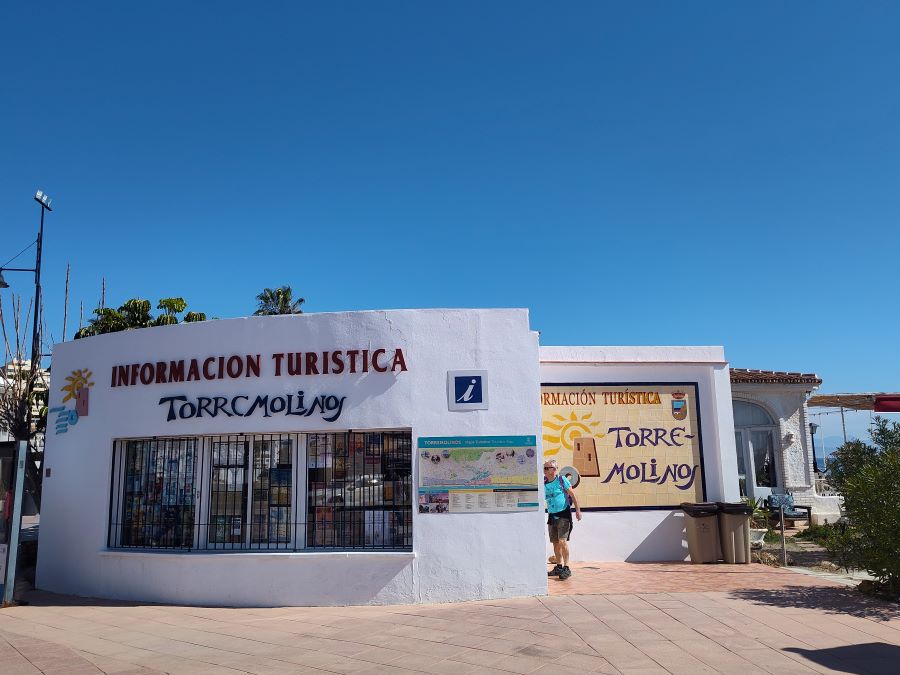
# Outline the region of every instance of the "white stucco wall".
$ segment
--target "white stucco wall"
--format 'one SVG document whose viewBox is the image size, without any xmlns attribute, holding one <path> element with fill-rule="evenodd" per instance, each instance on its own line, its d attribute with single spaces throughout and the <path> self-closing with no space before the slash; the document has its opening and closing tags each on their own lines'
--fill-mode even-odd
<svg viewBox="0 0 900 675">
<path fill-rule="evenodd" d="M 729 370 L 722 347 L 540 347 L 541 382 L 619 383 L 628 382 L 696 382 L 702 421 L 701 428 L 708 501 L 739 501 Z M 617 511 L 585 511 L 581 522 L 575 524 L 570 544 L 573 561 L 650 561 L 683 560 L 688 556 L 681 510 L 621 510 Z"/>
<path fill-rule="evenodd" d="M 411 428 L 414 449 L 418 436 L 533 435 L 540 439 L 538 336 L 529 329 L 527 310 L 419 310 L 360 312 L 232 319 L 130 331 L 59 344 L 54 349 L 50 407 L 61 404 L 63 379 L 75 369 L 92 369 L 95 383 L 90 392 L 90 413 L 64 434 L 47 436 L 45 467 L 53 472 L 44 482 L 37 586 L 46 590 L 87 596 L 192 604 L 252 606 L 433 602 L 546 594 L 544 514 L 539 511 L 507 514 L 420 514 L 413 512 L 413 553 L 167 553 L 106 550 L 113 439 L 157 436 Z M 329 425 L 319 417 L 244 417 L 166 421 L 165 409 L 157 403 L 162 396 L 290 393 L 300 389 L 312 393 L 330 393 L 348 397 L 339 421 Z M 111 388 L 109 371 L 113 365 L 233 354 L 263 354 L 261 378 Z M 269 355 L 277 352 L 380 348 L 404 350 L 408 372 L 273 377 Z M 480 411 L 448 412 L 447 370 L 486 369 L 489 375 L 490 409 Z M 413 485 L 418 470 L 413 452 Z"/>
</svg>

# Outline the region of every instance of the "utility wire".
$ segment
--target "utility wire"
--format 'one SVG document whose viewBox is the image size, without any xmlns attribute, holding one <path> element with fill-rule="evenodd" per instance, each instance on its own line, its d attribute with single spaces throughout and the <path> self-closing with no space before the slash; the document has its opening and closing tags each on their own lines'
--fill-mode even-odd
<svg viewBox="0 0 900 675">
<path fill-rule="evenodd" d="M 29 244 L 12 258 L 2 265 L 0 267 L 5 268 L 10 263 L 20 256 L 30 248 L 36 244 L 36 240 Z"/>
</svg>

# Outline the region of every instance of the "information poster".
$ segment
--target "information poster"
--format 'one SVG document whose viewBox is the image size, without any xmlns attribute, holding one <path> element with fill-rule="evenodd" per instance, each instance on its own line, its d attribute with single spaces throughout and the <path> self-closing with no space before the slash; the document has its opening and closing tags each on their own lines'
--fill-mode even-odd
<svg viewBox="0 0 900 675">
<path fill-rule="evenodd" d="M 630 383 L 621 384 L 541 384 L 541 397 L 544 462 L 555 458 L 560 467 L 573 466 L 579 473 L 582 481 L 575 491 L 581 508 L 657 508 L 676 507 L 683 502 L 705 501 L 700 422 L 696 383 Z"/>
<path fill-rule="evenodd" d="M 536 436 L 484 436 L 480 437 L 423 437 L 418 440 L 418 472 L 419 480 L 418 503 L 420 513 L 486 513 L 536 511 L 539 506 Z"/>
</svg>

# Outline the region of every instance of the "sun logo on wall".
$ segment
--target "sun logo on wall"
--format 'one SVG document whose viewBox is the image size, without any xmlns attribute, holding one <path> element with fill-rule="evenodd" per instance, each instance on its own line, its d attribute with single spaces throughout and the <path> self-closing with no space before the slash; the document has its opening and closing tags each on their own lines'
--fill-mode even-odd
<svg viewBox="0 0 900 675">
<path fill-rule="evenodd" d="M 60 388 L 66 394 L 62 401 L 64 403 L 70 400 L 77 398 L 81 390 L 94 386 L 94 384 L 91 380 L 93 372 L 89 369 L 80 369 L 72 371 L 72 374 L 66 377 L 67 384 Z"/>
<path fill-rule="evenodd" d="M 572 411 L 568 419 L 561 415 L 555 414 L 543 421 L 545 432 L 542 437 L 549 446 L 544 448 L 544 455 L 556 455 L 561 449 L 574 450 L 574 438 L 587 437 L 602 438 L 606 435 L 595 430 L 600 426 L 600 421 L 589 421 L 594 413 L 588 412 L 579 417 L 576 412 Z"/>
<path fill-rule="evenodd" d="M 57 435 L 67 433 L 70 427 L 75 426 L 81 417 L 87 417 L 89 410 L 89 389 L 94 386 L 92 379 L 92 371 L 88 369 L 77 369 L 65 378 L 66 382 L 60 389 L 65 395 L 60 405 L 49 409 L 48 416 L 55 414 L 55 426 Z M 75 401 L 75 409 L 68 409 L 65 404 L 71 400 Z"/>
<path fill-rule="evenodd" d="M 89 407 L 89 388 L 93 387 L 94 383 L 91 379 L 93 375 L 91 369 L 79 369 L 73 370 L 70 375 L 66 377 L 66 384 L 61 387 L 61 391 L 65 393 L 62 403 L 64 404 L 70 400 L 75 400 L 76 411 L 79 416 L 84 417 L 88 415 Z"/>
</svg>

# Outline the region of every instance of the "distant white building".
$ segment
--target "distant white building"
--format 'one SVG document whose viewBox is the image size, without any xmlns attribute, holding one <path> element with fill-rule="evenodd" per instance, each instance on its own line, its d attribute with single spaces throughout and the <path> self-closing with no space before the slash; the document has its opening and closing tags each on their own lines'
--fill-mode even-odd
<svg viewBox="0 0 900 675">
<path fill-rule="evenodd" d="M 14 438 L 0 416 L 0 520 L 7 509 L 6 500 L 11 498 L 11 492 L 14 481 L 14 470 L 17 450 Z M 7 398 L 15 389 L 21 386 L 19 382 L 21 377 L 30 371 L 31 360 L 14 360 L 5 363 L 0 371 L 0 398 L 4 407 L 14 402 Z M 25 485 L 26 489 L 23 512 L 27 516 L 35 515 L 37 511 L 37 495 L 40 466 L 40 462 L 28 466 Z M 50 375 L 46 369 L 41 369 L 38 374 L 38 378 L 35 390 L 39 392 L 47 392 Z M 7 544 L 7 523 L 0 522 L 0 545 Z M 43 449 L 44 433 L 37 433 L 33 440 L 34 446 L 39 450 Z M 32 411 L 35 420 L 40 415 L 40 403 L 35 401 Z M 12 398 L 17 399 L 20 394 L 14 393 Z"/>
<path fill-rule="evenodd" d="M 0 372 L 0 397 L 4 396 L 9 389 L 16 387 L 16 381 L 21 378 L 23 374 L 30 371 L 31 365 L 31 360 L 12 360 L 4 364 Z M 38 373 L 35 392 L 46 392 L 49 386 L 50 374 L 47 370 L 42 368 Z M 2 418 L 0 418 L 0 443 L 14 440 L 5 426 Z M 40 413 L 40 403 L 35 401 L 32 412 L 35 417 Z"/>
</svg>

